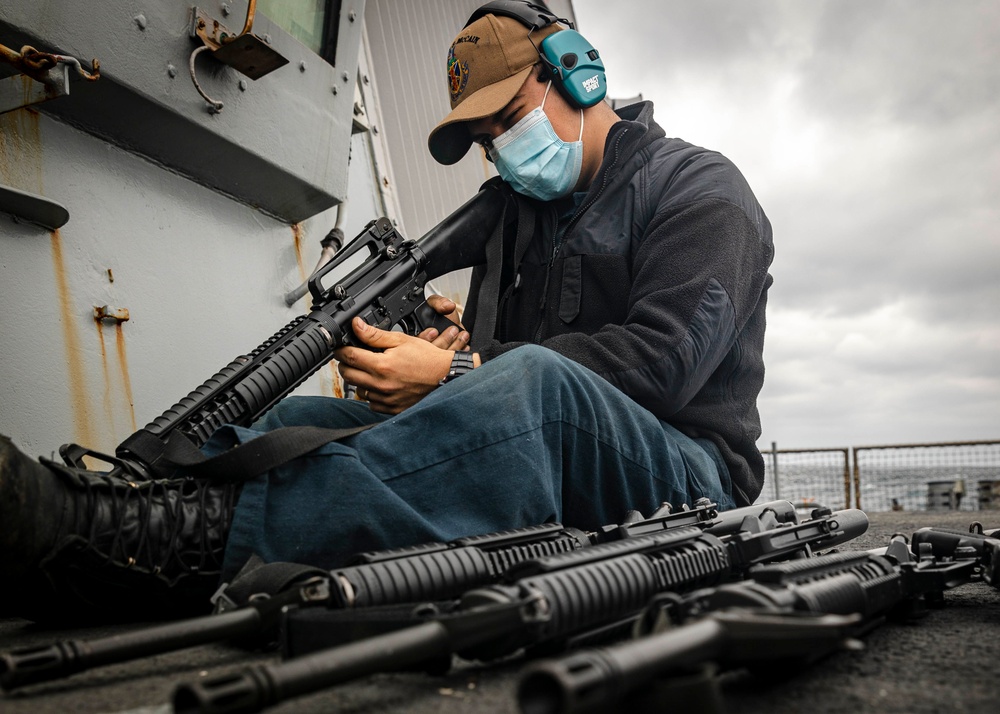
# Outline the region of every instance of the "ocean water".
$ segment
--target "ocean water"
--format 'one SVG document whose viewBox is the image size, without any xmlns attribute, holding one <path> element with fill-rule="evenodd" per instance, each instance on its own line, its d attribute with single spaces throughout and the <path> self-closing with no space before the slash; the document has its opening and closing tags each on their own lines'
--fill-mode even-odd
<svg viewBox="0 0 1000 714">
<path fill-rule="evenodd" d="M 863 510 L 876 512 L 892 510 L 894 498 L 904 510 L 946 510 L 957 505 L 957 510 L 972 511 L 987 509 L 997 509 L 1000 518 L 1000 466 L 914 466 L 908 467 L 862 466 L 860 470 L 860 505 Z M 775 494 L 773 474 L 770 465 L 766 472 L 764 488 L 758 501 L 765 501 L 780 498 L 797 502 L 801 501 L 837 508 L 845 507 L 843 464 L 784 464 L 779 461 L 779 493 Z M 957 500 L 953 495 L 955 483 L 961 481 L 964 486 L 964 496 Z M 854 507 L 856 496 L 852 475 L 849 507 Z"/>
</svg>

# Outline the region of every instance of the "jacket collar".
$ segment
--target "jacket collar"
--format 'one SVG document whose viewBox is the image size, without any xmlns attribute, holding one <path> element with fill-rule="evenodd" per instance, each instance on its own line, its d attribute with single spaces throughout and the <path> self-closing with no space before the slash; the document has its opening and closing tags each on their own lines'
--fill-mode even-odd
<svg viewBox="0 0 1000 714">
<path fill-rule="evenodd" d="M 649 100 L 618 108 L 616 112 L 621 119 L 610 128 L 606 142 L 602 164 L 587 194 L 605 191 L 618 181 L 629 180 L 634 171 L 624 171 L 620 170 L 632 161 L 634 156 L 651 143 L 665 136 L 665 131 L 653 120 L 653 104 Z"/>
</svg>

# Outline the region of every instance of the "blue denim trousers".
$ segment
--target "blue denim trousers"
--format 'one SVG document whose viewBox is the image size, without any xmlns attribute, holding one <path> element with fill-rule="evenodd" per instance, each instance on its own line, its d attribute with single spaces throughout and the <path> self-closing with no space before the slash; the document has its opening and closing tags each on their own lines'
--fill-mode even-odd
<svg viewBox="0 0 1000 714">
<path fill-rule="evenodd" d="M 332 443 L 243 484 L 228 540 L 224 569 L 229 577 L 255 552 L 267 561 L 289 561 L 330 568 L 342 565 L 356 552 L 437 541 L 554 521 L 586 530 L 621 521 L 630 508 L 648 514 L 665 500 L 676 506 L 707 496 L 723 508 L 734 507 L 729 476 L 718 450 L 708 440 L 693 440 L 658 419 L 593 372 L 546 348 L 524 345 L 433 391 L 416 405 L 391 418 L 375 414 L 363 402 L 325 397 L 288 397 L 249 429 L 223 427 L 205 447 L 209 454 L 282 426 L 306 425 L 338 428 L 374 423 L 374 427 L 339 442 Z"/>
</svg>

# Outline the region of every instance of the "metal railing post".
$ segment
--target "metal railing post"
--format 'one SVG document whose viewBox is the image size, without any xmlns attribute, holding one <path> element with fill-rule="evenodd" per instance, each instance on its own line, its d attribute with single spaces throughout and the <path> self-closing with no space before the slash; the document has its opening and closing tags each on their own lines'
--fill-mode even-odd
<svg viewBox="0 0 1000 714">
<path fill-rule="evenodd" d="M 858 447 L 852 448 L 853 454 L 853 474 L 854 482 L 855 504 L 855 508 L 861 509 L 860 473 L 859 469 L 858 450 Z"/>
<path fill-rule="evenodd" d="M 772 441 L 772 465 L 774 485 L 774 500 L 780 500 L 780 491 L 778 465 L 778 458 L 776 442 Z"/>
<path fill-rule="evenodd" d="M 849 448 L 843 449 L 844 461 L 843 475 L 844 483 L 845 508 L 850 508 L 851 500 L 850 496 L 851 490 L 850 478 L 851 476 L 849 458 Z"/>
</svg>

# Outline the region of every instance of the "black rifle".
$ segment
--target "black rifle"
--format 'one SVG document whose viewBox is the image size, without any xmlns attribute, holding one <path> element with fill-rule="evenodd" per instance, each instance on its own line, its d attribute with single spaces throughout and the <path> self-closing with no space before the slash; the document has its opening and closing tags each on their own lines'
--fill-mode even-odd
<svg viewBox="0 0 1000 714">
<path fill-rule="evenodd" d="M 656 686 L 659 700 L 669 692 L 669 674 L 682 680 L 697 672 L 692 679 L 710 687 L 718 684 L 711 678 L 715 665 L 723 668 L 800 665 L 828 655 L 881 622 L 887 614 L 910 617 L 927 603 L 941 600 L 946 589 L 981 579 L 1000 588 L 1000 539 L 927 528 L 914 534 L 911 552 L 902 536 L 897 535 L 883 551 L 842 553 L 752 568 L 747 580 L 692 593 L 684 598 L 652 602 L 643 621 L 655 633 L 608 647 L 579 650 L 561 658 L 536 663 L 524 673 L 517 695 L 523 712 L 534 714 L 577 714 L 612 710 L 628 697 L 636 704 Z M 718 701 L 718 690 L 700 691 L 701 700 Z"/>
<path fill-rule="evenodd" d="M 720 538 L 694 526 L 604 544 L 521 563 L 507 571 L 508 583 L 467 591 L 454 611 L 417 606 L 406 613 L 381 608 L 319 613 L 311 609 L 288 613 L 284 625 L 290 632 L 306 630 L 314 640 L 296 648 L 303 652 L 320 641 L 343 642 L 346 634 L 363 630 L 366 622 L 378 633 L 338 647 L 316 651 L 277 665 L 260 665 L 229 675 L 183 685 L 176 690 L 173 703 L 176 712 L 254 712 L 286 700 L 373 673 L 423 666 L 437 669 L 455 654 L 478 659 L 492 659 L 524 648 L 546 644 L 634 618 L 654 594 L 667 591 L 682 592 L 740 577 L 751 565 L 804 554 L 809 547 L 828 548 L 860 535 L 867 529 L 867 518 L 861 511 L 847 510 L 821 516 L 800 524 L 785 524 L 764 530 L 751 529 Z"/>
<path fill-rule="evenodd" d="M 432 325 L 442 329 L 452 323 L 435 312 L 425 301 L 424 288 L 427 281 L 459 269 L 486 263 L 486 245 L 509 200 L 509 188 L 497 180 L 486 183 L 480 192 L 417 241 L 405 240 L 386 217 L 370 222 L 362 233 L 308 280 L 313 302 L 310 312 L 292 321 L 249 354 L 237 358 L 157 418 L 121 442 L 114 457 L 71 443 L 59 448 L 66 465 L 85 469 L 84 455 L 112 465 L 112 472 L 140 481 L 154 477 L 156 465 L 171 442 L 188 442 L 173 446 L 186 452 L 203 445 L 217 428 L 225 424 L 248 426 L 333 358 L 333 350 L 355 341 L 350 321 L 357 316 L 384 330 L 397 326 L 413 335 Z M 325 277 L 350 267 L 360 254 L 365 260 L 332 286 L 322 284 Z"/>
<path fill-rule="evenodd" d="M 776 501 L 719 513 L 714 503 L 701 499 L 694 507 L 675 510 L 667 503 L 646 519 L 633 510 L 623 523 L 587 533 L 553 523 L 436 543 L 358 554 L 353 565 L 327 572 L 303 567 L 294 572 L 285 564 L 277 564 L 283 574 L 280 590 L 251 573 L 244 582 L 222 587 L 215 597 L 216 614 L 166 624 L 93 640 L 69 640 L 0 653 L 0 688 L 7 691 L 35 683 L 57 679 L 102 666 L 222 640 L 232 640 L 246 647 L 263 647 L 275 640 L 281 610 L 287 607 L 350 608 L 441 600 L 456 597 L 469 589 L 498 581 L 508 569 L 520 562 L 596 544 L 694 525 L 717 536 L 737 531 L 748 517 L 775 524 L 797 522 L 796 510 L 788 501 Z"/>
</svg>

